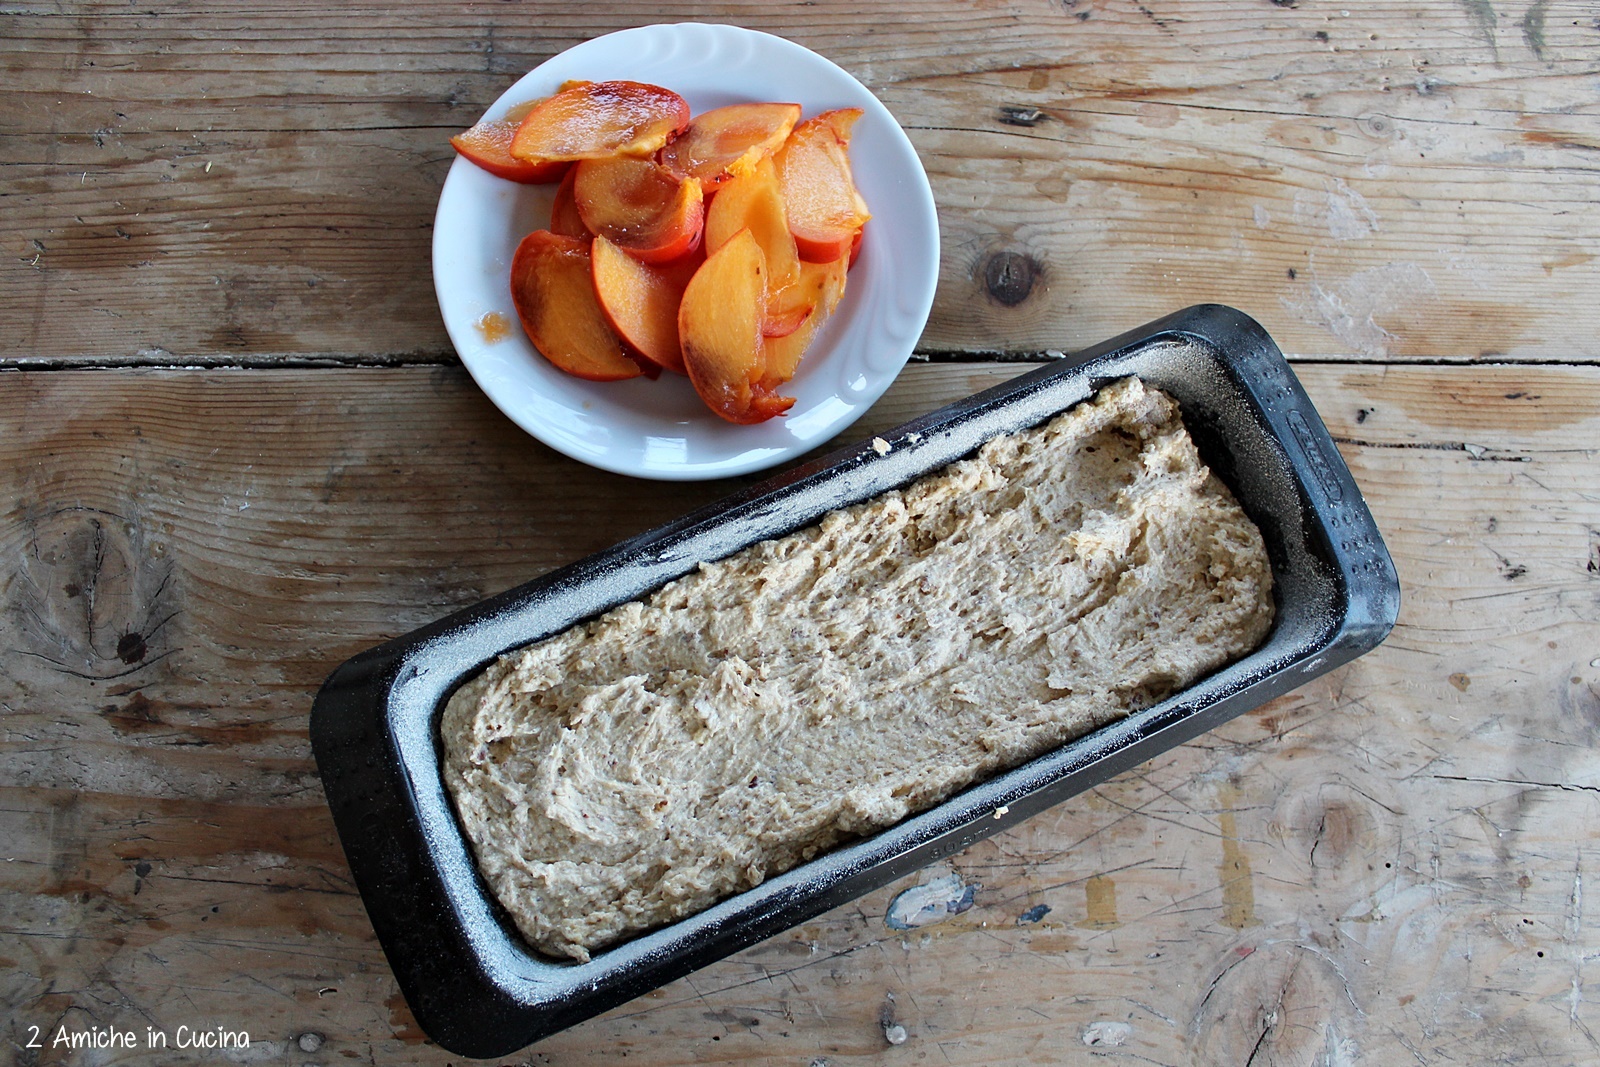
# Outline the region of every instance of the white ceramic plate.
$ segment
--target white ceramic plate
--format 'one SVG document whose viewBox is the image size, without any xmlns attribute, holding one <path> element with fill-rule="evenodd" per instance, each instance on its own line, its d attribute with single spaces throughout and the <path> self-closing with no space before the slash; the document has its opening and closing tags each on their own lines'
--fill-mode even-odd
<svg viewBox="0 0 1600 1067">
<path fill-rule="evenodd" d="M 881 395 L 905 364 L 926 322 L 936 287 L 939 250 L 936 210 L 926 176 L 912 145 L 886 108 L 855 78 L 825 58 L 782 38 L 733 26 L 690 24 L 644 26 L 590 40 L 556 56 L 515 83 L 484 115 L 496 119 L 518 104 L 552 94 L 566 79 L 625 79 L 660 84 L 685 96 L 694 114 L 738 101 L 800 102 L 805 118 L 835 107 L 861 107 L 850 150 L 856 183 L 873 214 L 841 304 L 808 351 L 794 380 L 782 392 L 798 400 L 786 415 L 755 426 L 733 426 L 712 414 L 681 375 L 596 384 L 560 372 L 540 356 L 519 327 L 509 291 L 509 261 L 524 234 L 547 227 L 555 186 L 522 185 L 499 179 L 458 157 L 442 189 L 432 242 L 435 287 L 447 332 L 473 378 L 503 412 L 531 435 L 573 458 L 606 470 L 653 479 L 688 480 L 729 476 L 772 467 L 827 440 L 854 421 Z M 496 311 L 513 325 L 509 336 L 491 343 L 477 324 Z"/>
</svg>

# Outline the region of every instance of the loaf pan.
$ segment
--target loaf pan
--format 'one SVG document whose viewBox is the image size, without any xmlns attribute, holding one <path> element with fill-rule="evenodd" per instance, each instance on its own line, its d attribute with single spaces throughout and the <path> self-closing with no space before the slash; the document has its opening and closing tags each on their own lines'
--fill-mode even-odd
<svg viewBox="0 0 1600 1067">
<path fill-rule="evenodd" d="M 844 449 L 350 659 L 333 673 L 314 701 L 310 736 L 343 848 L 378 937 L 418 1023 L 440 1046 L 468 1058 L 501 1056 L 773 935 L 1025 819 L 1372 649 L 1391 629 L 1398 610 L 1398 583 L 1390 558 L 1346 465 L 1275 343 L 1257 323 L 1231 308 L 1208 304 L 1180 312 L 889 431 L 887 454 L 865 444 Z M 969 789 L 902 823 L 842 847 L 690 917 L 599 952 L 583 964 L 544 958 L 525 944 L 480 877 L 442 779 L 438 726 L 444 702 L 456 687 L 496 656 L 640 597 L 705 562 L 808 525 L 829 511 L 873 497 L 968 455 L 989 438 L 1043 422 L 1110 381 L 1133 374 L 1175 396 L 1204 460 L 1229 486 L 1264 535 L 1274 572 L 1277 617 L 1268 639 L 1254 653 L 1162 702 Z"/>
</svg>

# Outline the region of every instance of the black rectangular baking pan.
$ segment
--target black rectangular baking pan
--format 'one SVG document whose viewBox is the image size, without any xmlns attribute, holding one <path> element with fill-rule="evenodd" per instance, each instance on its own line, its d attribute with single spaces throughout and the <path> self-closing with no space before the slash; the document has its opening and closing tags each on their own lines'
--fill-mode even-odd
<svg viewBox="0 0 1600 1067">
<path fill-rule="evenodd" d="M 1186 310 L 882 434 L 892 448 L 884 455 L 866 445 L 847 448 L 350 659 L 334 672 L 316 698 L 311 721 L 312 743 L 343 847 L 375 929 L 418 1024 L 444 1048 L 469 1057 L 501 1056 L 777 933 L 1020 821 L 1372 649 L 1392 628 L 1400 599 L 1393 564 L 1349 471 L 1277 346 L 1256 322 L 1229 307 L 1208 304 Z M 480 878 L 442 781 L 437 722 L 452 691 L 492 658 L 640 596 L 708 561 L 805 526 L 830 511 L 902 485 L 971 453 L 985 440 L 1048 420 L 1109 381 L 1133 374 L 1175 396 L 1205 461 L 1230 487 L 1264 534 L 1274 571 L 1277 619 L 1262 648 L 1175 696 L 959 794 L 937 807 L 787 872 L 692 917 L 602 951 L 586 964 L 550 960 L 527 947 Z"/>
</svg>

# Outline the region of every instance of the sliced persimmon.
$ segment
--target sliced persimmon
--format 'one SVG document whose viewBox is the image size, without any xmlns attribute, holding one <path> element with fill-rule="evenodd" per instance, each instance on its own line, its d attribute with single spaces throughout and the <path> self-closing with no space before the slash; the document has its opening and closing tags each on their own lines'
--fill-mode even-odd
<svg viewBox="0 0 1600 1067">
<path fill-rule="evenodd" d="M 754 236 L 742 230 L 707 258 L 686 287 L 679 310 L 679 335 L 687 372 L 697 393 L 719 417 L 736 424 L 756 424 L 785 412 L 795 400 L 777 395 L 762 384 L 765 373 L 762 327 L 765 317 L 766 289 L 764 255 Z"/>
<path fill-rule="evenodd" d="M 485 120 L 451 138 L 451 143 L 458 153 L 481 168 L 498 177 L 520 183 L 547 183 L 560 180 L 570 167 L 569 163 L 561 161 L 541 162 L 529 162 L 518 159 L 511 154 L 510 146 L 519 124 L 509 120 Z"/>
<path fill-rule="evenodd" d="M 682 178 L 650 160 L 613 158 L 581 161 L 575 168 L 573 194 L 578 212 L 585 226 L 596 235 L 605 236 L 631 255 L 646 263 L 664 263 L 685 256 L 702 240 L 705 205 L 697 178 Z"/>
<path fill-rule="evenodd" d="M 794 283 L 798 273 L 799 261 L 795 239 L 791 233 L 776 172 L 771 159 L 762 159 L 747 174 L 734 178 L 723 185 L 707 209 L 704 238 L 708 254 L 712 254 L 739 231 L 748 229 L 761 247 L 766 258 L 769 298 Z"/>
<path fill-rule="evenodd" d="M 726 181 L 751 172 L 759 161 L 769 157 L 783 145 L 801 115 L 801 105 L 786 103 L 743 103 L 713 109 L 693 118 L 686 130 L 660 150 L 660 163 L 682 176 L 698 178 L 708 194 L 717 189 Z"/>
<path fill-rule="evenodd" d="M 558 187 L 552 204 L 550 230 L 559 235 L 591 240 L 594 235 L 584 223 L 578 210 L 574 194 L 575 168 L 569 164 L 569 169 Z"/>
<path fill-rule="evenodd" d="M 847 252 L 858 233 L 871 216 L 853 181 L 848 152 L 852 127 L 863 111 L 851 108 L 825 112 L 797 126 L 774 159 L 789 223 L 801 259 L 813 262 L 831 262 Z"/>
<path fill-rule="evenodd" d="M 626 344 L 640 356 L 663 368 L 682 374 L 686 372 L 679 337 L 678 313 L 684 291 L 694 272 L 681 269 L 654 267 L 640 262 L 603 236 L 594 238 L 590 251 L 594 289 L 601 308 L 609 323 Z"/>
<path fill-rule="evenodd" d="M 573 84 L 538 105 L 520 124 L 509 149 L 514 157 L 531 162 L 609 158 L 613 156 L 650 157 L 690 123 L 689 104 L 678 94 L 659 86 L 631 81 L 605 81 Z"/>
<path fill-rule="evenodd" d="M 804 354 L 815 339 L 818 332 L 837 306 L 845 290 L 849 254 L 826 264 L 802 263 L 798 280 L 784 295 L 796 307 L 804 307 L 806 312 L 794 331 L 782 336 L 768 334 L 763 345 L 763 385 L 770 392 L 792 379 Z M 768 311 L 768 322 L 780 317 L 782 312 Z"/>
<path fill-rule="evenodd" d="M 790 336 L 801 327 L 813 312 L 814 304 L 788 303 L 779 304 L 769 299 L 767 312 L 763 324 L 763 336 L 767 338 L 780 338 Z"/>
<path fill-rule="evenodd" d="M 703 241 L 697 243 L 690 251 L 674 259 L 659 263 L 651 264 L 654 268 L 667 274 L 681 290 L 688 282 L 704 262 L 707 254 Z"/>
<path fill-rule="evenodd" d="M 537 230 L 523 238 L 514 255 L 511 268 L 511 287 L 513 302 L 524 329 L 538 351 L 557 368 L 579 377 L 596 381 L 612 381 L 636 377 L 644 373 L 606 317 L 595 294 L 588 241 Z"/>
</svg>

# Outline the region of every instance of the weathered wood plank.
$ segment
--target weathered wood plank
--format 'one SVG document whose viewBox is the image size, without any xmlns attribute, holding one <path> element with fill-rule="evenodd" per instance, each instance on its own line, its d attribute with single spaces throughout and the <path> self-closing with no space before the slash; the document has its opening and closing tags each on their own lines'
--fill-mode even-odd
<svg viewBox="0 0 1600 1067">
<path fill-rule="evenodd" d="M 920 931 L 890 931 L 883 918 L 901 882 L 530 1050 L 532 1062 L 840 1062 L 886 1054 L 885 1023 L 906 1028 L 905 1054 L 958 1063 L 1058 1063 L 1098 1051 L 1185 1062 L 1580 1062 L 1595 1056 L 1592 957 L 1599 930 L 1582 891 L 1600 865 L 1595 833 L 1600 731 L 1600 369 L 1577 367 L 1370 368 L 1308 365 L 1301 374 L 1368 494 L 1398 562 L 1406 599 L 1399 629 L 1376 654 L 952 859 L 952 870 L 976 889 L 973 908 Z M 305 732 L 310 696 L 328 669 L 353 651 L 707 501 L 730 486 L 639 483 L 578 467 L 516 432 L 453 368 L 337 371 L 8 373 L 0 386 L 0 922 L 0 998 L 13 1025 L 248 1029 L 258 1053 L 297 1062 L 452 1062 L 416 1032 L 354 895 L 315 776 Z M 1012 373 L 1016 368 L 914 365 L 858 432 L 866 434 Z M 120 1055 L 116 1062 L 216 1063 L 214 1054 Z M 17 1063 L 90 1063 L 83 1054 L 17 1052 Z"/>
<path fill-rule="evenodd" d="M 726 19 L 789 36 L 839 61 L 874 89 L 908 129 L 932 178 L 944 228 L 941 288 L 922 347 L 932 352 L 1077 348 L 1189 303 L 1222 300 L 1257 314 L 1292 353 L 1317 356 L 1598 358 L 1600 203 L 1594 52 L 1600 32 L 1589 4 L 1544 0 L 1497 12 L 1487 3 L 1279 5 L 1260 0 L 1091 0 L 1023 5 L 923 3 L 886 11 L 828 0 L 815 4 L 613 5 L 602 11 L 553 4 L 385 5 L 338 9 L 291 0 L 267 12 L 182 3 L 151 10 L 89 3 L 0 13 L 0 51 L 8 77 L 1 117 L 0 280 L 0 361 L 185 363 L 225 360 L 448 361 L 449 346 L 433 306 L 427 251 L 435 196 L 451 157 L 446 142 L 517 76 L 554 52 L 604 31 L 666 18 Z"/>
</svg>

